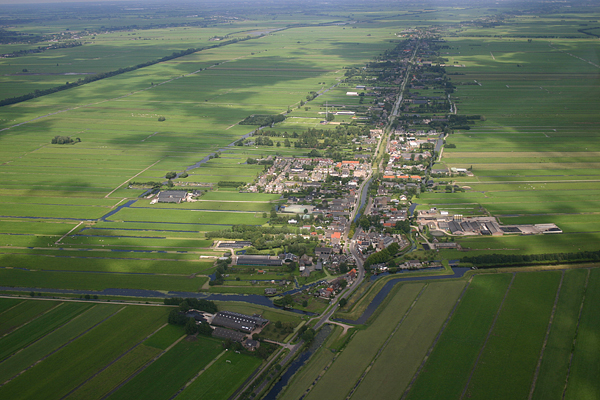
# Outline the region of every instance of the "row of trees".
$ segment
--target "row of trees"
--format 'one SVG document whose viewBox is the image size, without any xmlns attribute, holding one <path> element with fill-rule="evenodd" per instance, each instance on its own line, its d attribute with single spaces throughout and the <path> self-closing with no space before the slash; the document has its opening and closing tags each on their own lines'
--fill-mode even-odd
<svg viewBox="0 0 600 400">
<path fill-rule="evenodd" d="M 241 39 L 233 39 L 220 42 L 214 45 L 203 48 L 192 48 L 172 53 L 171 55 L 165 56 L 159 59 L 149 61 L 132 66 L 111 71 L 90 75 L 75 82 L 67 82 L 63 85 L 42 90 L 38 90 L 24 95 L 5 99 L 0 101 L 0 107 L 25 101 L 38 97 L 54 93 L 96 81 L 139 69 L 184 56 L 206 49 L 215 48 L 245 40 L 251 39 L 249 37 Z M 0 34 L 0 41 L 3 39 Z"/>
<path fill-rule="evenodd" d="M 475 266 L 482 268 L 517 266 L 545 263 L 564 263 L 577 262 L 600 261 L 600 251 L 582 251 L 584 252 L 564 253 L 557 253 L 535 254 L 524 255 L 514 254 L 487 254 L 467 257 L 463 257 L 460 261 L 471 263 Z"/>
<path fill-rule="evenodd" d="M 284 121 L 286 117 L 281 114 L 277 114 L 273 115 L 252 115 L 246 118 L 238 124 L 243 125 L 248 125 L 269 126 L 273 124 Z"/>
</svg>

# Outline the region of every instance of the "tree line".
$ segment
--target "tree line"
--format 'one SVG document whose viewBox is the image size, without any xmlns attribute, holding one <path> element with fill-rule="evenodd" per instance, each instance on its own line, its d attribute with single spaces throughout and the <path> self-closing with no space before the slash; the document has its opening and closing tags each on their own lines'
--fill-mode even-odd
<svg viewBox="0 0 600 400">
<path fill-rule="evenodd" d="M 544 263 L 573 263 L 595 261 L 600 261 L 600 250 L 598 251 L 587 251 L 568 253 L 554 253 L 532 254 L 521 255 L 517 254 L 488 254 L 464 257 L 460 261 L 470 263 L 479 268 L 488 268 L 532 265 Z"/>
<path fill-rule="evenodd" d="M 132 66 L 88 76 L 84 78 L 80 79 L 76 82 L 67 82 L 63 85 L 58 86 L 42 90 L 36 90 L 27 94 L 6 99 L 0 100 L 0 107 L 18 103 L 54 93 L 93 82 L 103 79 L 116 76 L 128 72 L 135 71 L 135 70 L 178 58 L 206 49 L 211 49 L 234 43 L 241 41 L 249 40 L 250 37 L 240 39 L 233 39 L 220 42 L 214 45 L 201 48 L 191 48 L 173 53 L 156 60 L 149 61 Z"/>
<path fill-rule="evenodd" d="M 273 124 L 284 121 L 286 117 L 281 114 L 277 114 L 273 115 L 252 115 L 247 117 L 238 124 L 241 125 L 248 125 L 269 126 Z"/>
</svg>

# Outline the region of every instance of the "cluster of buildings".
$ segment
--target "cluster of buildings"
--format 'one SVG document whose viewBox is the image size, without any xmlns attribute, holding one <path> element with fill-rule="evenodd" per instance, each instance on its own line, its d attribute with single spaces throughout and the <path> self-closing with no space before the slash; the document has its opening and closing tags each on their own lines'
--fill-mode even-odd
<svg viewBox="0 0 600 400">
<path fill-rule="evenodd" d="M 259 333 L 270 321 L 258 315 L 254 315 L 250 316 L 230 311 L 222 311 L 212 314 L 205 312 L 192 309 L 185 312 L 185 317 L 194 318 L 197 324 L 204 322 L 209 323 L 213 331 L 212 336 L 224 339 L 229 339 L 233 341 L 241 343 L 250 350 L 254 350 L 260 346 L 259 342 L 252 339 L 252 335 Z"/>
<path fill-rule="evenodd" d="M 453 235 L 482 235 L 501 236 L 507 234 L 519 234 L 523 235 L 546 234 L 555 234 L 562 233 L 561 229 L 554 223 L 529 225 L 500 225 L 494 217 L 465 217 L 459 214 L 451 215 L 446 211 L 438 210 L 436 207 L 429 210 L 422 210 L 418 212 L 416 223 L 420 226 L 429 228 L 430 231 L 441 231 Z"/>
<path fill-rule="evenodd" d="M 371 168 L 370 163 L 357 160 L 350 160 L 337 162 L 329 158 L 308 158 L 276 157 L 269 168 L 251 184 L 246 187 L 244 191 L 251 192 L 280 193 L 289 192 L 296 192 L 308 188 L 321 186 L 314 183 L 325 182 L 329 176 L 336 178 L 350 178 L 346 184 L 348 188 L 356 188 L 362 179 L 369 175 Z"/>
<path fill-rule="evenodd" d="M 401 130 L 395 132 L 395 136 L 387 144 L 387 152 L 390 156 L 384 171 L 383 179 L 397 179 L 410 180 L 420 182 L 422 178 L 422 174 L 426 171 L 430 162 L 432 155 L 431 149 L 433 149 L 438 139 L 437 137 L 432 137 L 418 138 L 407 133 Z"/>
</svg>

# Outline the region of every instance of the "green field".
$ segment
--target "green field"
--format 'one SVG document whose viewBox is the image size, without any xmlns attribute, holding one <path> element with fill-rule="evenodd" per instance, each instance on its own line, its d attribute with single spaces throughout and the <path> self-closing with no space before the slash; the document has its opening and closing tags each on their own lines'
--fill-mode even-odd
<svg viewBox="0 0 600 400">
<path fill-rule="evenodd" d="M 263 361 L 248 354 L 225 353 L 220 340 L 204 337 L 186 337 L 181 326 L 167 325 L 168 307 L 98 304 L 53 301 L 0 299 L 0 306 L 8 312 L 27 306 L 32 309 L 50 308 L 42 316 L 32 316 L 13 332 L 0 338 L 2 349 L 0 356 L 0 380 L 4 383 L 0 388 L 3 398 L 27 398 L 31 396 L 52 399 L 68 398 L 73 399 L 131 398 L 132 393 L 146 393 L 146 397 L 159 398 L 169 397 L 198 375 L 193 384 L 186 389 L 184 396 L 208 395 L 212 398 L 226 399 Z M 218 356 L 222 357 L 203 372 L 203 369 Z M 283 312 L 276 312 L 271 317 L 281 314 L 280 319 L 286 320 Z M 235 385 L 223 385 L 223 382 L 234 380 Z"/>
<path fill-rule="evenodd" d="M 561 275 L 558 271 L 522 273 L 517 275 L 479 360 L 475 368 L 465 395 L 475 398 L 522 398 L 529 394 L 532 377 L 540 354 L 542 343 L 548 324 Z"/>
<path fill-rule="evenodd" d="M 68 303 L 64 304 L 61 303 L 46 313 L 25 323 L 6 336 L 3 336 L 0 340 L 0 347 L 2 350 L 0 353 L 0 360 L 3 360 L 17 351 L 44 336 L 55 329 L 66 323 L 70 320 L 91 307 L 92 306 L 88 304 Z M 43 305 L 38 303 L 35 307 Z"/>
<path fill-rule="evenodd" d="M 451 320 L 415 382 L 409 394 L 408 399 L 453 399 L 460 398 L 468 375 L 472 368 L 477 355 L 486 337 L 495 315 L 507 289 L 512 276 L 508 274 L 496 275 L 475 275 Z"/>
<path fill-rule="evenodd" d="M 585 292 L 585 300 L 579 323 L 576 346 L 573 352 L 573 358 L 571 362 L 571 368 L 567 385 L 565 398 L 572 399 L 591 399 L 599 397 L 600 393 L 595 377 L 600 369 L 600 364 L 597 357 L 593 357 L 593 354 L 597 354 L 598 348 L 598 338 L 599 334 L 597 313 L 594 307 L 598 300 L 598 288 L 600 284 L 600 274 L 598 269 L 593 269 L 590 274 L 587 289 Z"/>
<path fill-rule="evenodd" d="M 128 349 L 163 324 L 166 318 L 167 310 L 163 308 L 147 308 L 140 310 L 130 306 L 117 313 L 87 334 L 79 338 L 60 351 L 51 355 L 43 361 L 0 388 L 1 397 L 12 398 L 27 398 L 32 396 L 42 398 L 60 398 L 79 385 L 103 366 Z M 124 330 L 123 325 L 128 325 L 128 329 Z"/>
<path fill-rule="evenodd" d="M 325 397 L 329 399 L 344 399 L 348 394 L 378 351 L 392 332 L 417 296 L 423 288 L 423 284 L 405 284 L 393 293 L 393 297 L 387 306 L 368 329 L 357 332 L 347 346 L 306 397 L 308 399 L 315 399 Z"/>
<path fill-rule="evenodd" d="M 10 357 L 1 361 L 2 368 L 0 368 L 0 381 L 5 382 L 27 368 L 35 364 L 39 360 L 64 346 L 69 342 L 109 317 L 120 309 L 121 307 L 113 305 L 96 305 L 90 309 L 71 321 L 49 333 L 35 342 Z M 3 299 L 0 303 L 4 303 L 7 300 Z M 36 301 L 31 303 L 40 303 Z"/>
<path fill-rule="evenodd" d="M 405 389 L 418 367 L 421 363 L 439 330 L 454 305 L 464 286 L 464 281 L 452 281 L 454 282 L 430 283 L 406 318 L 402 323 L 358 387 L 352 398 L 363 399 L 392 398 Z"/>
<path fill-rule="evenodd" d="M 585 282 L 590 272 L 589 270 L 572 270 L 566 271 L 552 326 L 540 367 L 539 375 L 533 395 L 534 399 L 556 398 L 563 395 L 569 360 L 573 347 L 572 345 L 584 292 Z"/>
<path fill-rule="evenodd" d="M 220 358 L 206 370 L 190 385 L 177 397 L 182 400 L 191 399 L 206 398 L 224 400 L 228 399 L 238 386 L 242 384 L 249 374 L 249 372 L 253 371 L 261 364 L 260 360 L 254 357 L 242 354 L 238 354 L 229 352 Z"/>
<path fill-rule="evenodd" d="M 200 337 L 194 341 L 183 340 L 142 372 L 110 396 L 111 399 L 129 399 L 135 396 L 143 395 L 145 397 L 158 398 L 169 398 L 173 395 L 202 368 L 223 351 L 219 341 Z"/>
</svg>

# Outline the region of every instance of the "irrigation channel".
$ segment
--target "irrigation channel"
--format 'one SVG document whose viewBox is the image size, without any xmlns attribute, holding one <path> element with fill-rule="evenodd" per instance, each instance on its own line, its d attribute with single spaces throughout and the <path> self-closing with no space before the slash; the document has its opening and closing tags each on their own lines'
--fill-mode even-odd
<svg viewBox="0 0 600 400">
<path fill-rule="evenodd" d="M 303 352 L 292 362 L 287 370 L 281 376 L 281 377 L 263 398 L 263 400 L 275 400 L 279 394 L 293 376 L 320 347 L 325 341 L 332 331 L 333 329 L 330 325 L 326 325 L 318 332 L 308 349 Z"/>
<path fill-rule="evenodd" d="M 108 288 L 100 291 L 45 288 L 12 287 L 0 286 L 0 291 L 21 292 L 42 292 L 48 294 L 64 294 L 85 296 L 88 295 L 129 297 L 146 298 L 158 298 L 185 297 L 221 301 L 238 301 L 275 308 L 278 308 L 267 296 L 246 294 L 247 295 L 231 294 L 210 294 L 194 292 L 187 292 L 171 291 L 165 292 L 153 290 L 139 289 L 122 289 Z M 355 321 L 347 320 L 338 320 L 341 322 L 353 324 L 362 324 L 370 317 L 391 290 L 393 286 L 401 282 L 427 280 L 459 278 L 470 268 L 452 268 L 453 275 L 419 276 L 421 277 L 401 277 L 389 280 L 371 302 L 361 317 Z M 287 292 L 284 294 L 293 294 L 305 289 L 315 284 L 313 283 Z M 315 315 L 315 314 L 298 310 L 290 309 L 290 311 L 308 315 Z"/>
<path fill-rule="evenodd" d="M 368 192 L 370 185 L 373 181 L 373 177 L 371 177 L 367 182 L 363 188 L 361 194 L 361 196 L 360 203 L 358 207 L 358 211 L 353 221 L 354 222 L 356 223 L 360 217 L 362 213 L 363 207 L 365 207 L 367 200 Z"/>
</svg>

